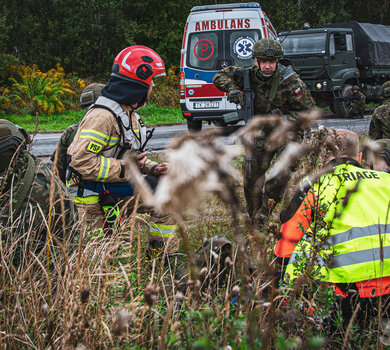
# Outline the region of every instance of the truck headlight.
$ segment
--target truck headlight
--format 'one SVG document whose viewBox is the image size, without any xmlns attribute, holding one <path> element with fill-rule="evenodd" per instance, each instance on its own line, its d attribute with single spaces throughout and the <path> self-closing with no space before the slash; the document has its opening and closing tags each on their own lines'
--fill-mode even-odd
<svg viewBox="0 0 390 350">
<path fill-rule="evenodd" d="M 321 89 L 322 88 L 322 84 L 318 82 L 317 84 L 316 82 L 316 87 L 317 89 Z"/>
</svg>

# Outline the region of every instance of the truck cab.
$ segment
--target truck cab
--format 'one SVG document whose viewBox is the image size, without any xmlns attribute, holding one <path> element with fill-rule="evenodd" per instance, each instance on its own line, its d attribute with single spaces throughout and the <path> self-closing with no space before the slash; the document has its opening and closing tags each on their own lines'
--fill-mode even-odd
<svg viewBox="0 0 390 350">
<path fill-rule="evenodd" d="M 292 62 L 295 69 L 305 83 L 319 107 L 324 107 L 329 106 L 333 112 L 343 115 L 346 111 L 346 107 L 343 99 L 350 91 L 353 85 L 358 83 L 358 79 L 360 74 L 356 64 L 356 56 L 354 38 L 352 29 L 346 28 L 317 28 L 289 31 L 279 33 L 279 38 L 284 51 L 284 57 L 288 59 Z"/>
</svg>

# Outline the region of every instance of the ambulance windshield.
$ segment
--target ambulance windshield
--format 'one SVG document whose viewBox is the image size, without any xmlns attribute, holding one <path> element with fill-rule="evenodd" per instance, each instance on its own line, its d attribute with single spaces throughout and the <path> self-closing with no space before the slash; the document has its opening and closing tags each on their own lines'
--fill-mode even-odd
<svg viewBox="0 0 390 350">
<path fill-rule="evenodd" d="M 296 35 L 280 36 L 279 38 L 282 45 L 284 51 L 284 55 L 288 56 L 291 55 L 302 55 L 313 54 L 324 55 L 326 51 L 326 33 L 306 33 L 303 35 Z"/>
</svg>

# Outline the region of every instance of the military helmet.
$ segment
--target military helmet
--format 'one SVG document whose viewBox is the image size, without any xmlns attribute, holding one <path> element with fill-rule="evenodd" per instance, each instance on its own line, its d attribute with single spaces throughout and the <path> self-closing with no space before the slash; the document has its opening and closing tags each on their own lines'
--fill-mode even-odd
<svg viewBox="0 0 390 350">
<path fill-rule="evenodd" d="M 94 103 L 101 94 L 101 90 L 103 89 L 105 85 L 97 83 L 93 83 L 84 88 L 84 89 L 80 96 L 80 104 L 81 108 L 85 108 Z"/>
<path fill-rule="evenodd" d="M 352 87 L 352 91 L 356 91 L 355 90 L 359 91 L 360 89 L 358 85 L 353 85 Z"/>
<path fill-rule="evenodd" d="M 263 60 L 268 60 L 279 59 L 283 57 L 283 50 L 281 44 L 277 41 L 273 39 L 266 38 L 262 38 L 262 39 L 256 42 L 253 47 L 252 52 L 252 56 L 253 58 L 257 58 Z"/>
<path fill-rule="evenodd" d="M 27 133 L 24 129 L 17 125 L 9 121 L 4 119 L 0 119 L 0 165 L 0 171 L 5 170 L 9 165 L 14 154 L 18 150 L 25 151 L 27 148 L 26 144 L 30 141 Z"/>
<path fill-rule="evenodd" d="M 390 97 L 390 81 L 388 81 L 384 83 L 381 87 L 381 92 L 383 97 L 385 98 Z"/>
</svg>

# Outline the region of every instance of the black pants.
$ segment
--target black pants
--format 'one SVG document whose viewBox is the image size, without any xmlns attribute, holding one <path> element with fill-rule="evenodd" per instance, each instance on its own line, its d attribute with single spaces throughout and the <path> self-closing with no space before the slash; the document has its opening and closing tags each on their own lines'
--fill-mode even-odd
<svg viewBox="0 0 390 350">
<path fill-rule="evenodd" d="M 384 295 L 380 297 L 360 298 L 359 294 L 356 289 L 356 292 L 349 291 L 347 297 L 341 300 L 339 306 L 341 310 L 343 318 L 343 323 L 344 327 L 347 327 L 355 311 L 356 311 L 356 315 L 354 319 L 354 323 L 359 325 L 357 326 L 362 329 L 366 328 L 367 329 L 369 325 L 374 319 L 378 319 L 379 311 L 379 306 L 381 310 L 381 318 L 390 318 L 390 294 Z"/>
</svg>

